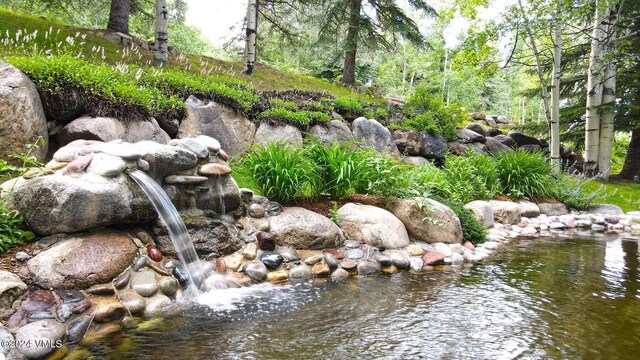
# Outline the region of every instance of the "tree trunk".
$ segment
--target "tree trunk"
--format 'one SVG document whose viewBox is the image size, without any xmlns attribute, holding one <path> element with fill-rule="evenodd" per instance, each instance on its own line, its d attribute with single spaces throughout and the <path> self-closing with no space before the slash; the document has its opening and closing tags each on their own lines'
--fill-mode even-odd
<svg viewBox="0 0 640 360">
<path fill-rule="evenodd" d="M 166 0 L 156 0 L 155 6 L 156 14 L 156 22 L 155 43 L 156 49 L 154 55 L 154 65 L 162 67 L 168 65 L 168 15 L 167 11 Z"/>
<path fill-rule="evenodd" d="M 550 156 L 553 174 L 556 174 L 560 172 L 560 165 L 561 159 L 560 155 L 559 120 L 560 87 L 561 67 L 561 52 L 562 46 L 561 23 L 557 17 L 554 29 L 553 62 L 553 69 L 551 91 L 551 113 L 549 125 L 550 137 Z M 558 1 L 558 14 L 562 14 L 561 1 Z"/>
<path fill-rule="evenodd" d="M 630 144 L 629 145 L 623 168 L 619 175 L 620 178 L 631 180 L 634 179 L 634 176 L 640 176 L 640 126 L 632 131 Z"/>
<path fill-rule="evenodd" d="M 257 0 L 249 0 L 247 10 L 247 24 L 245 36 L 245 46 L 243 62 L 244 62 L 244 74 L 252 75 L 254 69 L 256 58 L 257 25 L 257 16 L 258 4 Z"/>
<path fill-rule="evenodd" d="M 599 0 L 596 0 L 596 10 L 592 35 L 588 71 L 587 96 L 586 106 L 585 147 L 585 159 L 584 172 L 586 176 L 595 176 L 598 172 L 598 160 L 600 149 L 600 116 L 598 108 L 602 100 L 602 80 L 603 60 L 602 56 L 603 42 L 605 34 L 603 21 L 602 6 Z"/>
<path fill-rule="evenodd" d="M 127 34 L 129 30 L 129 18 L 131 7 L 131 0 L 111 0 L 109 19 L 107 27 L 108 29 Z"/>
<path fill-rule="evenodd" d="M 612 6 L 609 8 L 608 25 L 608 29 L 604 48 L 605 58 L 607 62 L 605 66 L 602 93 L 601 126 L 600 129 L 600 145 L 598 161 L 598 165 L 599 171 L 602 175 L 604 180 L 608 182 L 611 168 L 611 154 L 614 137 L 615 105 L 616 95 L 616 68 L 615 57 L 616 25 L 618 17 L 618 12 L 616 8 Z M 620 8 L 624 2 L 624 0 L 620 2 Z"/>
<path fill-rule="evenodd" d="M 350 11 L 349 26 L 347 34 L 346 43 L 345 59 L 342 80 L 343 84 L 355 84 L 356 55 L 359 31 L 360 15 L 362 0 L 350 0 Z"/>
</svg>

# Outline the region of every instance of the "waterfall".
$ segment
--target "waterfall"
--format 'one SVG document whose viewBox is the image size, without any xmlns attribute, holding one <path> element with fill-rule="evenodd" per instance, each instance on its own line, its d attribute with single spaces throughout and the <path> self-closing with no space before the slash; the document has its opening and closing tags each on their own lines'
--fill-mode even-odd
<svg viewBox="0 0 640 360">
<path fill-rule="evenodd" d="M 200 287 L 203 283 L 206 276 L 203 272 L 203 268 L 189 235 L 187 229 L 178 212 L 166 193 L 155 180 L 142 171 L 138 170 L 133 170 L 128 172 L 130 177 L 136 182 L 151 201 L 176 250 L 178 258 L 184 267 L 190 282 L 193 286 L 189 286 L 192 295 L 200 295 Z"/>
</svg>

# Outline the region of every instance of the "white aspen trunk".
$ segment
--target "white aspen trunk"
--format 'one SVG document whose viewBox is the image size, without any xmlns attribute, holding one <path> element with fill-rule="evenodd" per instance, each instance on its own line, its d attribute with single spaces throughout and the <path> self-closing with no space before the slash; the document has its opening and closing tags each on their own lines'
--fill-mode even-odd
<svg viewBox="0 0 640 360">
<path fill-rule="evenodd" d="M 154 54 L 154 65 L 162 67 L 167 66 L 168 62 L 168 15 L 167 11 L 166 0 L 156 0 L 155 5 L 156 18 L 155 29 L 155 36 L 156 48 Z"/>
<path fill-rule="evenodd" d="M 550 136 L 550 156 L 552 168 L 552 172 L 556 174 L 560 172 L 560 156 L 559 115 L 560 89 L 561 65 L 561 53 L 562 47 L 561 24 L 558 18 L 556 19 L 554 30 L 553 61 L 551 93 L 551 114 L 549 126 Z M 561 2 L 558 0 L 558 14 L 561 14 Z"/>
<path fill-rule="evenodd" d="M 616 35 L 616 25 L 619 11 L 613 7 L 609 7 L 608 28 L 604 52 L 611 56 L 604 57 L 609 59 L 605 66 L 602 93 L 602 105 L 607 105 L 602 108 L 601 113 L 600 142 L 598 161 L 598 168 L 605 181 L 608 181 L 611 168 L 611 151 L 613 146 L 615 114 L 616 86 L 616 73 L 617 67 L 614 58 Z M 624 0 L 618 6 L 622 7 Z"/>
<path fill-rule="evenodd" d="M 444 98 L 445 96 L 446 86 L 447 74 L 447 70 L 448 54 L 448 50 L 445 46 L 445 58 L 444 63 L 443 82 L 443 88 L 442 92 Z M 448 100 L 447 98 L 447 102 L 448 104 Z"/>
<path fill-rule="evenodd" d="M 600 0 L 596 0 L 596 10 L 592 35 L 588 71 L 587 96 L 586 104 L 585 147 L 585 158 L 584 173 L 588 176 L 595 176 L 598 171 L 598 160 L 600 148 L 600 115 L 597 107 L 601 104 L 602 98 L 602 80 L 603 60 L 602 56 L 603 48 L 603 42 L 605 34 L 603 21 L 603 17 Z"/>
<path fill-rule="evenodd" d="M 258 8 L 257 0 L 248 0 L 247 15 L 247 24 L 245 36 L 245 47 L 243 63 L 244 63 L 244 73 L 251 75 L 254 69 L 256 58 L 257 23 L 257 6 Z"/>
</svg>

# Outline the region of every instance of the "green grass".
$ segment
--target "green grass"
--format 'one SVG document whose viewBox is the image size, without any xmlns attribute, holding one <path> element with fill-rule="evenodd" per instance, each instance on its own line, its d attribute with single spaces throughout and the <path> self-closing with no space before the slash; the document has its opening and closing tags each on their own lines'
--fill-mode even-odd
<svg viewBox="0 0 640 360">
<path fill-rule="evenodd" d="M 314 111 L 293 111 L 281 108 L 272 108 L 262 112 L 258 116 L 260 120 L 266 119 L 267 120 L 272 120 L 278 122 L 283 122 L 297 127 L 305 131 L 309 125 L 320 123 L 326 123 L 330 121 L 330 117 L 326 113 Z"/>
<path fill-rule="evenodd" d="M 584 186 L 585 191 L 589 192 L 602 191 L 602 197 L 601 202 L 620 206 L 625 212 L 634 211 L 640 211 L 640 184 L 632 183 L 602 183 L 592 180 L 587 182 Z"/>
</svg>

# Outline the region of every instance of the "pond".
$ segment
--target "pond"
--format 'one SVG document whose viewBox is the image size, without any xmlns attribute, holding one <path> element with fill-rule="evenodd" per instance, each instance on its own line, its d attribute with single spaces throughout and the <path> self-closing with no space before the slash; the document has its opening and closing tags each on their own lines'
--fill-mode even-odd
<svg viewBox="0 0 640 360">
<path fill-rule="evenodd" d="M 516 241 L 504 247 L 488 261 L 458 270 L 451 269 L 420 274 L 405 273 L 353 279 L 340 283 L 317 283 L 309 282 L 280 286 L 267 285 L 247 289 L 218 291 L 205 295 L 200 301 L 209 304 L 187 314 L 166 320 L 157 329 L 128 334 L 124 342 L 112 347 L 104 345 L 94 351 L 95 355 L 121 359 L 274 359 L 295 358 L 299 359 L 378 358 L 398 359 L 413 358 L 468 358 L 491 359 L 532 358 L 637 358 L 640 347 L 640 291 L 638 242 L 616 239 L 607 240 L 546 238 Z"/>
</svg>

